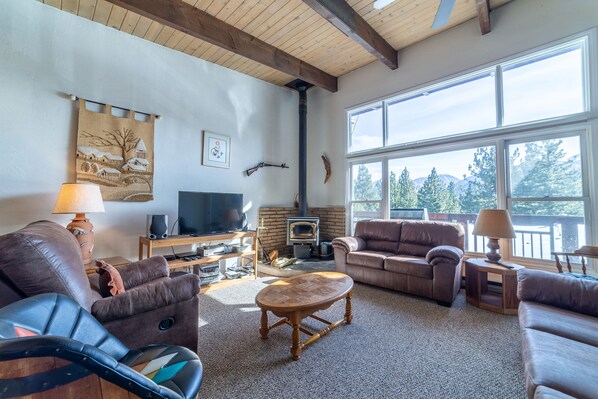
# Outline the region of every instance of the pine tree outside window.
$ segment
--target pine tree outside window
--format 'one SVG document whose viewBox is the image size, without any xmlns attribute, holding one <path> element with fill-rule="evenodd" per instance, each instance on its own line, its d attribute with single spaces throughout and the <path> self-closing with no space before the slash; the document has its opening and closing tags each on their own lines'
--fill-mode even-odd
<svg viewBox="0 0 598 399">
<path fill-rule="evenodd" d="M 382 167 L 382 162 L 373 162 L 369 163 L 357 164 L 351 167 L 351 200 L 350 198 L 351 208 L 352 232 L 357 221 L 362 220 L 383 218 L 382 205 L 383 200 Z"/>
</svg>

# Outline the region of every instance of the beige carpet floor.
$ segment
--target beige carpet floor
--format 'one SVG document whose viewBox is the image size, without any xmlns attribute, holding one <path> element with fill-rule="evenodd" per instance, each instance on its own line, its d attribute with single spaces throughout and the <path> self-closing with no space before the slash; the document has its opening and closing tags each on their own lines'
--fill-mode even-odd
<svg viewBox="0 0 598 399">
<path fill-rule="evenodd" d="M 268 340 L 261 340 L 259 334 L 260 312 L 254 303 L 255 294 L 276 278 L 260 278 L 255 281 L 209 292 L 200 296 L 200 311 L 199 354 L 205 368 L 204 381 L 200 394 L 202 398 L 512 398 L 524 398 L 525 394 L 517 317 L 500 315 L 478 309 L 467 304 L 462 290 L 452 308 L 441 307 L 434 301 L 357 283 L 353 295 L 353 324 L 341 326 L 305 349 L 300 360 L 292 361 L 290 357 L 291 328 L 285 325 L 271 331 Z M 330 320 L 342 318 L 345 303 L 338 303 L 321 314 Z"/>
</svg>

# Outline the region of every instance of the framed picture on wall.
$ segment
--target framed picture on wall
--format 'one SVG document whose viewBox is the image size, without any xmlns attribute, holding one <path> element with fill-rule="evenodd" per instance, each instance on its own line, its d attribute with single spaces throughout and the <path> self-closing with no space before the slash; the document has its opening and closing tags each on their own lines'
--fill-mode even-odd
<svg viewBox="0 0 598 399">
<path fill-rule="evenodd" d="M 225 168 L 230 168 L 230 147 L 231 141 L 230 137 L 223 135 L 214 133 L 207 131 L 203 131 L 203 155 L 202 164 L 206 166 Z"/>
</svg>

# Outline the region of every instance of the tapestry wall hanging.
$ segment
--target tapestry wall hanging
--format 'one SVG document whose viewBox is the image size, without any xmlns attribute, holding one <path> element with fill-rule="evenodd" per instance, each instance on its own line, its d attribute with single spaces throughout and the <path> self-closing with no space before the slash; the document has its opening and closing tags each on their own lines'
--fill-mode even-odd
<svg viewBox="0 0 598 399">
<path fill-rule="evenodd" d="M 76 176 L 77 182 L 87 182 L 99 184 L 103 200 L 141 201 L 153 200 L 154 142 L 154 127 L 155 115 L 149 115 L 146 122 L 135 119 L 135 111 L 129 111 L 128 117 L 119 117 L 112 115 L 112 107 L 106 103 L 105 112 L 95 112 L 87 109 L 85 100 L 80 98 L 76 161 Z"/>
</svg>

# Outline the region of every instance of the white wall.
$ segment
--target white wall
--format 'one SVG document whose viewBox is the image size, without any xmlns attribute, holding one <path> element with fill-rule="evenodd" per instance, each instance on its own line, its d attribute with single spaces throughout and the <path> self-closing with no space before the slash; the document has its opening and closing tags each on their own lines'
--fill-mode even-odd
<svg viewBox="0 0 598 399">
<path fill-rule="evenodd" d="M 346 144 L 345 109 L 366 102 L 377 99 L 469 70 L 589 29 L 598 25 L 598 0 L 516 0 L 491 13 L 492 32 L 484 36 L 480 34 L 478 20 L 473 20 L 455 27 L 443 33 L 400 51 L 399 69 L 393 71 L 378 61 L 339 78 L 339 91 L 333 94 L 320 89 L 309 90 L 309 148 L 310 160 L 308 196 L 311 206 L 345 205 L 345 189 L 347 176 L 345 154 Z M 320 156 L 322 152 L 328 153 L 332 164 L 332 177 L 324 191 L 320 177 L 324 173 Z M 594 168 L 598 167 L 598 161 L 594 160 Z"/>
<path fill-rule="evenodd" d="M 291 205 L 297 190 L 297 93 L 220 67 L 61 11 L 35 1 L 4 0 L 0 20 L 0 234 L 11 232 L 35 220 L 48 219 L 66 225 L 72 216 L 50 214 L 62 182 L 74 182 L 75 149 L 78 113 L 76 103 L 68 100 L 63 93 L 73 93 L 81 97 L 163 116 L 155 125 L 155 152 L 154 201 L 140 203 L 105 202 L 106 213 L 89 215 L 96 231 L 96 246 L 94 255 L 99 257 L 121 255 L 134 260 L 137 256 L 138 235 L 145 235 L 146 214 L 168 213 L 171 224 L 177 217 L 178 190 L 229 192 L 243 192 L 246 204 L 253 204 L 247 216 L 254 229 L 257 222 L 257 209 L 262 205 Z M 204 129 L 232 136 L 231 166 L 228 170 L 201 166 L 202 133 Z M 244 176 L 243 171 L 262 160 L 288 163 L 291 169 L 264 168 L 250 177 Z"/>
</svg>

